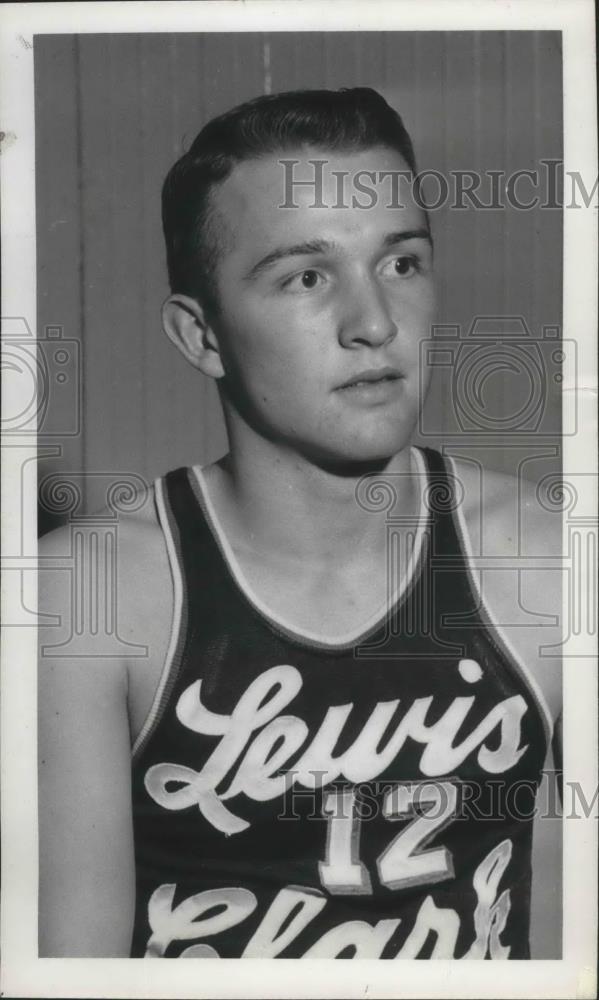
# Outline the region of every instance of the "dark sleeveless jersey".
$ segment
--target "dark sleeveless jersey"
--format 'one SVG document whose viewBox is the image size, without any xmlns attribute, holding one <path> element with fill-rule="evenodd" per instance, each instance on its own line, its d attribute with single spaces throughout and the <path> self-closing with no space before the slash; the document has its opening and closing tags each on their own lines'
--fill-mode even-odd
<svg viewBox="0 0 599 1000">
<path fill-rule="evenodd" d="M 390 575 L 404 568 L 387 613 L 360 634 L 335 643 L 303 634 L 273 618 L 250 592 L 218 523 L 198 470 L 178 469 L 156 482 L 157 507 L 170 556 L 176 609 L 167 660 L 150 715 L 134 747 L 133 795 L 137 890 L 132 956 L 196 957 L 529 958 L 532 813 L 551 725 L 541 693 L 487 616 L 469 560 L 457 479 L 437 452 L 413 449 L 414 461 L 426 484 L 407 571 L 400 547 L 411 532 L 399 513 L 386 512 Z M 372 481 L 369 502 L 375 506 L 386 485 Z"/>
</svg>

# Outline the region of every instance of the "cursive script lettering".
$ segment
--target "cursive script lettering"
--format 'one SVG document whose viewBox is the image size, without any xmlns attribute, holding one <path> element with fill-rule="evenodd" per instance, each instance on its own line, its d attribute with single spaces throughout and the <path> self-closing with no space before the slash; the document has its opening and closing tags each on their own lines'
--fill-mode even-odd
<svg viewBox="0 0 599 1000">
<path fill-rule="evenodd" d="M 256 801 L 267 801 L 283 794 L 293 783 L 309 788 L 326 785 L 342 777 L 354 782 L 376 779 L 395 760 L 408 738 L 424 747 L 418 763 L 422 776 L 433 777 L 454 772 L 468 755 L 478 750 L 477 761 L 484 771 L 497 775 L 515 765 L 528 748 L 520 745 L 521 721 L 528 707 L 520 694 L 498 702 L 461 742 L 455 742 L 476 703 L 476 696 L 455 697 L 437 722 L 426 724 L 434 697 L 417 698 L 409 705 L 382 749 L 381 740 L 400 704 L 400 699 L 377 703 L 353 744 L 341 754 L 334 753 L 355 704 L 350 703 L 329 707 L 320 726 L 308 746 L 309 732 L 305 722 L 293 714 L 282 714 L 302 688 L 301 673 L 291 665 L 279 665 L 265 671 L 248 686 L 230 716 L 211 712 L 201 700 L 202 680 L 194 682 L 180 696 L 176 710 L 181 724 L 196 733 L 220 739 L 200 772 L 168 761 L 150 767 L 145 776 L 145 786 L 154 800 L 168 810 L 180 810 L 195 804 L 211 824 L 229 836 L 248 827 L 248 823 L 223 804 L 225 800 L 243 794 Z M 501 737 L 496 749 L 489 749 L 483 741 L 498 728 Z M 279 773 L 303 746 L 303 754 L 287 773 Z M 216 789 L 237 764 L 228 788 L 217 794 Z"/>
<path fill-rule="evenodd" d="M 172 907 L 176 885 L 162 885 L 154 892 L 149 902 L 149 920 L 152 931 L 145 957 L 161 957 L 173 941 L 211 937 L 242 922 L 254 912 L 259 903 L 255 894 L 243 888 L 226 888 L 201 892 Z M 498 884 L 511 858 L 512 846 L 511 840 L 504 840 L 489 852 L 476 869 L 472 882 L 477 900 L 474 916 L 475 940 L 462 959 L 509 958 L 510 948 L 499 941 L 511 908 L 510 891 L 506 888 L 497 899 Z M 298 886 L 287 886 L 277 893 L 240 957 L 276 958 L 314 921 L 328 904 L 325 896 L 318 891 Z M 328 930 L 303 953 L 304 958 L 335 958 L 348 948 L 353 948 L 355 958 L 379 958 L 401 922 L 401 918 L 379 920 L 375 925 L 361 920 L 343 922 Z M 430 958 L 453 959 L 461 921 L 458 913 L 450 908 L 437 907 L 432 896 L 428 895 L 421 904 L 413 926 L 400 949 L 392 957 L 398 959 L 418 958 L 431 932 L 436 938 Z M 186 948 L 181 957 L 219 957 L 215 947 L 202 943 Z M 214 915 L 201 917 L 209 911 Z"/>
</svg>

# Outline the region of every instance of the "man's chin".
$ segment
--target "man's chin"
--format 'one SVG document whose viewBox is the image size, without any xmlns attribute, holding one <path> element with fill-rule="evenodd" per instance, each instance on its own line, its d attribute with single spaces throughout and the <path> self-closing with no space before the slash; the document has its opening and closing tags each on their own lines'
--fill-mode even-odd
<svg viewBox="0 0 599 1000">
<path fill-rule="evenodd" d="M 411 442 L 411 434 L 402 436 L 394 435 L 390 438 L 377 441 L 364 441 L 356 440 L 349 442 L 343 447 L 332 448 L 328 449 L 320 448 L 311 456 L 315 463 L 324 469 L 339 475 L 359 476 L 370 472 L 383 471 L 398 454 L 410 446 Z"/>
</svg>

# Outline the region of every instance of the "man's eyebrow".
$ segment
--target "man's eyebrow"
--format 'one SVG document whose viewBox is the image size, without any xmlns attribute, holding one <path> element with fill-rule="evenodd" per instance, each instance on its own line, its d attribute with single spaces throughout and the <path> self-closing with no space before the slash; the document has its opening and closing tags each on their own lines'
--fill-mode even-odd
<svg viewBox="0 0 599 1000">
<path fill-rule="evenodd" d="M 388 233 L 383 240 L 383 247 L 388 248 L 413 239 L 423 239 L 432 245 L 432 238 L 429 230 L 425 228 L 419 228 L 417 229 L 400 231 Z"/>
<path fill-rule="evenodd" d="M 262 258 L 254 265 L 250 269 L 245 276 L 245 280 L 251 280 L 280 260 L 290 257 L 322 253 L 335 249 L 336 245 L 326 240 L 315 240 L 277 248 Z"/>
</svg>

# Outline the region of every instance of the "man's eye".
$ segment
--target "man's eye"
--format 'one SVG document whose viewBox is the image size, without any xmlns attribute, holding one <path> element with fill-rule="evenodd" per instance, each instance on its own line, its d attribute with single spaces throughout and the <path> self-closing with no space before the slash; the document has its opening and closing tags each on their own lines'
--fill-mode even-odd
<svg viewBox="0 0 599 1000">
<path fill-rule="evenodd" d="M 383 272 L 391 276 L 408 277 L 412 276 L 420 271 L 420 263 L 417 257 L 409 255 L 395 257 L 384 266 Z"/>
<path fill-rule="evenodd" d="M 319 272 L 313 269 L 306 269 L 283 282 L 283 287 L 293 290 L 308 291 L 317 287 L 323 280 Z"/>
</svg>

